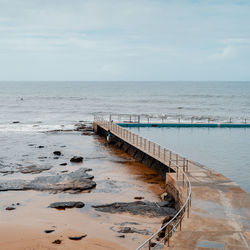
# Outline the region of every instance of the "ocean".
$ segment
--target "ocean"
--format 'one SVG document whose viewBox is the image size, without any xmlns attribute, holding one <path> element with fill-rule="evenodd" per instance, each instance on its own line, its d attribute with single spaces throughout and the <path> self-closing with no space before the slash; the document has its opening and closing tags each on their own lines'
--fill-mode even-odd
<svg viewBox="0 0 250 250">
<path fill-rule="evenodd" d="M 250 82 L 0 82 L 0 130 L 20 130 L 24 131 L 35 130 L 45 130 L 62 126 L 69 126 L 80 120 L 92 121 L 95 114 L 109 115 L 110 113 L 115 114 L 128 114 L 158 116 L 165 116 L 170 120 L 181 118 L 183 120 L 190 120 L 192 116 L 199 120 L 207 120 L 208 116 L 211 120 L 218 122 L 228 121 L 231 117 L 232 121 L 241 121 L 246 118 L 250 121 Z M 20 121 L 20 124 L 13 124 L 12 121 Z"/>
<path fill-rule="evenodd" d="M 33 133 L 56 129 L 66 129 L 71 128 L 79 121 L 92 122 L 95 115 L 101 115 L 108 118 L 110 114 L 120 114 L 141 115 L 158 118 L 163 116 L 166 118 L 165 122 L 177 120 L 188 121 L 193 118 L 199 121 L 207 121 L 208 118 L 215 122 L 224 122 L 230 119 L 234 122 L 250 121 L 250 82 L 0 82 L 0 131 L 1 145 L 0 159 L 6 159 L 4 148 L 9 148 L 16 142 L 12 133 L 18 133 L 18 139 L 22 134 Z M 250 192 L 250 188 L 248 183 L 249 177 L 250 150 L 249 139 L 250 129 L 188 129 L 160 129 L 140 130 L 143 135 L 181 154 L 208 166 L 238 182 L 246 191 Z M 237 156 L 237 162 L 232 160 L 231 156 Z"/>
</svg>

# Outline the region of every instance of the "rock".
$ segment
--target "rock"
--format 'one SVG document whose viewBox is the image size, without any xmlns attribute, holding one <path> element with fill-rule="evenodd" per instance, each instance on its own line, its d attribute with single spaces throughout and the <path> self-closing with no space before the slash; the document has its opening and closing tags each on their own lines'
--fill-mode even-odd
<svg viewBox="0 0 250 250">
<path fill-rule="evenodd" d="M 15 210 L 17 208 L 13 207 L 6 207 L 5 210 L 12 211 L 10 210 Z"/>
<path fill-rule="evenodd" d="M 155 242 L 151 242 L 150 246 L 153 247 L 157 246 L 156 245 L 156 243 Z"/>
<path fill-rule="evenodd" d="M 86 126 L 86 125 L 82 123 L 77 123 L 79 124 L 75 124 L 75 128 L 76 126 L 75 131 L 80 131 L 85 130 Z"/>
<path fill-rule="evenodd" d="M 62 241 L 58 239 L 54 241 L 53 240 L 52 244 L 61 244 Z"/>
<path fill-rule="evenodd" d="M 53 154 L 56 155 L 60 156 L 61 154 L 61 152 L 59 151 L 54 151 Z"/>
<path fill-rule="evenodd" d="M 35 144 L 28 144 L 28 146 L 35 146 Z"/>
<path fill-rule="evenodd" d="M 167 201 L 161 201 L 163 202 L 158 202 L 158 205 L 161 207 L 165 207 L 169 206 L 170 203 Z"/>
<path fill-rule="evenodd" d="M 134 233 L 135 231 L 130 227 L 121 227 L 119 231 L 117 232 L 122 233 Z"/>
<path fill-rule="evenodd" d="M 40 149 L 45 147 L 41 145 L 37 147 L 40 148 Z"/>
<path fill-rule="evenodd" d="M 83 157 L 79 156 L 75 156 L 71 158 L 70 161 L 70 162 L 79 163 L 83 161 Z"/>
<path fill-rule="evenodd" d="M 128 203 L 122 202 L 118 202 L 110 204 L 101 205 L 93 206 L 95 210 L 103 212 L 116 213 L 127 212 L 131 214 L 138 215 L 146 215 L 150 217 L 157 217 L 170 215 L 174 215 L 176 212 L 175 208 L 171 207 L 163 207 L 159 206 L 157 202 L 153 202 L 145 201 L 146 202 L 140 201 L 137 201 Z"/>
<path fill-rule="evenodd" d="M 20 121 L 14 121 L 11 123 L 16 124 L 20 123 Z"/>
<path fill-rule="evenodd" d="M 52 158 L 54 159 L 59 159 L 59 157 L 57 156 L 55 157 Z"/>
<path fill-rule="evenodd" d="M 120 233 L 136 233 L 144 235 L 150 235 L 150 232 L 148 230 L 144 229 L 139 229 L 128 227 L 120 227 L 117 232 Z"/>
<path fill-rule="evenodd" d="M 166 216 L 163 221 L 161 227 L 162 227 L 170 221 L 173 217 L 174 216 Z M 166 228 L 165 228 L 159 232 L 158 235 L 159 238 L 164 238 L 166 234 Z M 172 230 L 172 225 L 170 225 L 171 227 Z"/>
<path fill-rule="evenodd" d="M 144 197 L 134 197 L 134 199 L 139 200 L 144 199 Z"/>
<path fill-rule="evenodd" d="M 56 230 L 45 230 L 43 231 L 47 234 L 54 232 Z"/>
<path fill-rule="evenodd" d="M 66 166 L 68 164 L 66 163 L 61 163 L 60 166 Z"/>
<path fill-rule="evenodd" d="M 49 170 L 53 167 L 51 166 L 43 166 L 31 165 L 29 166 L 28 166 L 20 168 L 20 172 L 24 174 L 29 174 L 29 173 L 33 174 L 37 174 L 42 172 L 45 171 Z"/>
<path fill-rule="evenodd" d="M 69 171 L 67 170 L 62 170 L 61 173 L 65 173 Z"/>
<path fill-rule="evenodd" d="M 69 236 L 68 238 L 71 240 L 81 240 L 81 239 L 86 237 L 87 235 L 86 233 L 85 235 L 77 236 Z"/>
<path fill-rule="evenodd" d="M 91 126 L 87 126 L 84 130 L 84 131 L 89 132 L 93 132 L 93 127 Z"/>
<path fill-rule="evenodd" d="M 94 132 L 83 132 L 82 135 L 89 136 L 95 135 L 94 134 Z"/>
<path fill-rule="evenodd" d="M 20 205 L 19 201 L 17 204 L 16 202 L 16 205 Z"/>
<path fill-rule="evenodd" d="M 70 201 L 68 202 L 56 202 L 49 205 L 50 208 L 55 208 L 61 210 L 65 210 L 67 208 L 80 208 L 84 207 L 85 204 L 84 203 L 79 201 L 75 202 L 74 201 Z"/>
<path fill-rule="evenodd" d="M 123 235 L 118 235 L 117 237 L 121 238 L 125 238 L 125 237 L 124 233 Z"/>
<path fill-rule="evenodd" d="M 0 191 L 4 191 L 15 190 L 15 191 L 22 190 L 30 190 L 47 191 L 51 191 L 58 192 L 72 190 L 76 193 L 85 190 L 89 190 L 95 187 L 96 183 L 91 180 L 95 177 L 86 173 L 92 169 L 80 168 L 78 170 L 65 174 L 61 175 L 43 176 L 35 178 L 30 181 L 26 180 L 16 179 L 4 181 L 0 180 Z"/>
</svg>

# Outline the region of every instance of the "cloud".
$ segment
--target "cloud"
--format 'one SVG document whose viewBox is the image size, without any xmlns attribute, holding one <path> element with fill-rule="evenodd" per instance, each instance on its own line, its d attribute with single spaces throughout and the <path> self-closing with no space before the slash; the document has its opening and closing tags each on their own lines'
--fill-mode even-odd
<svg viewBox="0 0 250 250">
<path fill-rule="evenodd" d="M 225 47 L 223 48 L 218 52 L 208 56 L 208 59 L 213 61 L 224 60 L 229 60 L 234 59 L 238 57 L 240 58 L 243 54 L 245 56 L 247 53 L 250 57 L 250 39 L 238 38 L 230 38 L 222 41 L 221 43 L 225 45 Z"/>
<path fill-rule="evenodd" d="M 245 56 L 248 52 L 250 33 L 248 26 L 250 19 L 249 15 L 250 7 L 248 1 L 196 1 L 128 0 L 76 0 L 72 1 L 64 0 L 14 0 L 10 1 L 0 0 L 0 68 L 0 80 L 23 80 L 30 79 L 30 68 L 33 72 L 32 79 L 43 80 L 62 80 L 62 70 L 69 80 L 180 80 L 200 79 L 207 80 L 208 75 L 196 72 L 204 72 L 204 69 L 212 69 L 214 62 L 224 63 L 224 72 L 232 68 L 227 62 L 237 57 L 241 61 L 250 66 L 250 62 Z M 217 73 L 214 78 L 222 78 L 222 74 Z M 41 68 L 47 69 L 42 73 Z M 235 77 L 240 76 L 236 71 Z"/>
</svg>

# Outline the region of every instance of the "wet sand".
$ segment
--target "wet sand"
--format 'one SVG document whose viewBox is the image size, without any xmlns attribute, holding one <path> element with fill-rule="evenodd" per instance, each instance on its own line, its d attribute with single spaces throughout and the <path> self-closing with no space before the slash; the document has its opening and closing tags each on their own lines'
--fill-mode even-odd
<svg viewBox="0 0 250 250">
<path fill-rule="evenodd" d="M 126 226 L 142 230 L 147 229 L 151 234 L 160 227 L 162 218 L 136 215 L 126 213 L 112 214 L 97 211 L 91 206 L 116 202 L 133 202 L 136 196 L 143 197 L 148 201 L 160 201 L 159 195 L 164 192 L 164 183 L 155 172 L 139 163 L 123 152 L 105 145 L 105 140 L 97 136 L 85 136 L 80 133 L 68 133 L 44 133 L 1 135 L 1 139 L 6 138 L 5 143 L 0 146 L 0 154 L 1 163 L 12 164 L 12 170 L 16 170 L 16 163 L 24 166 L 31 164 L 40 164 L 51 165 L 52 169 L 36 174 L 23 174 L 17 171 L 12 174 L 1 174 L 0 180 L 6 180 L 23 179 L 28 180 L 40 176 L 44 176 L 52 174 L 61 174 L 61 171 L 74 171 L 81 167 L 93 169 L 89 174 L 93 175 L 97 186 L 91 190 L 73 194 L 68 191 L 59 193 L 32 191 L 13 191 L 1 192 L 0 211 L 0 249 L 121 249 L 134 249 L 150 236 L 136 233 L 118 233 L 120 228 Z M 81 201 L 85 203 L 84 208 L 74 208 L 61 211 L 48 207 L 51 203 L 59 201 Z M 75 155 L 84 156 L 84 162 L 79 164 L 70 163 L 69 159 Z M 78 241 L 73 241 L 67 238 L 71 236 L 79 236 L 84 234 L 88 236 Z M 63 153 L 58 159 L 54 159 L 53 151 L 59 150 Z M 17 203 L 21 205 L 15 205 L 15 210 L 8 211 L 4 209 Z M 61 244 L 51 244 L 57 239 L 61 240 Z M 56 230 L 48 235 L 43 230 Z M 68 166 L 61 166 L 65 161 Z M 42 144 L 45 148 L 37 148 Z M 122 234 L 126 238 L 119 238 Z"/>
</svg>

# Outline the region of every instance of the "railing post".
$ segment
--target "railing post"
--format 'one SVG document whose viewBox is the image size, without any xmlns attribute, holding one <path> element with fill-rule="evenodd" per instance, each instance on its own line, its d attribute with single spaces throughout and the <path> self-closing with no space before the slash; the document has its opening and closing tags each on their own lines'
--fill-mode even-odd
<svg viewBox="0 0 250 250">
<path fill-rule="evenodd" d="M 149 151 L 148 151 L 150 154 L 150 141 L 148 141 L 149 147 Z"/>
<path fill-rule="evenodd" d="M 166 157 L 166 149 L 164 147 L 164 162 L 166 159 L 165 160 Z"/>
<path fill-rule="evenodd" d="M 186 161 L 186 172 L 188 172 L 188 165 L 189 161 L 187 159 Z"/>
<path fill-rule="evenodd" d="M 170 151 L 169 165 L 169 172 L 170 174 L 171 161 L 172 155 L 172 151 Z"/>
<path fill-rule="evenodd" d="M 151 240 L 149 240 L 148 244 L 149 242 L 148 249 L 150 250 L 151 248 Z"/>
<path fill-rule="evenodd" d="M 180 219 L 180 232 L 182 228 L 181 227 L 182 219 Z M 180 215 L 181 215 L 181 214 L 180 213 Z"/>
<path fill-rule="evenodd" d="M 144 151 L 146 148 L 146 139 L 144 139 Z"/>
<path fill-rule="evenodd" d="M 160 159 L 160 144 L 158 147 L 158 155 Z"/>
<path fill-rule="evenodd" d="M 136 144 L 138 147 L 138 134 L 137 137 L 136 142 L 137 140 Z"/>
<path fill-rule="evenodd" d="M 155 142 L 153 145 L 153 153 L 155 156 Z"/>
<path fill-rule="evenodd" d="M 168 248 L 170 245 L 170 224 L 169 226 L 168 224 L 167 229 L 168 237 L 167 235 L 168 241 Z"/>
</svg>

